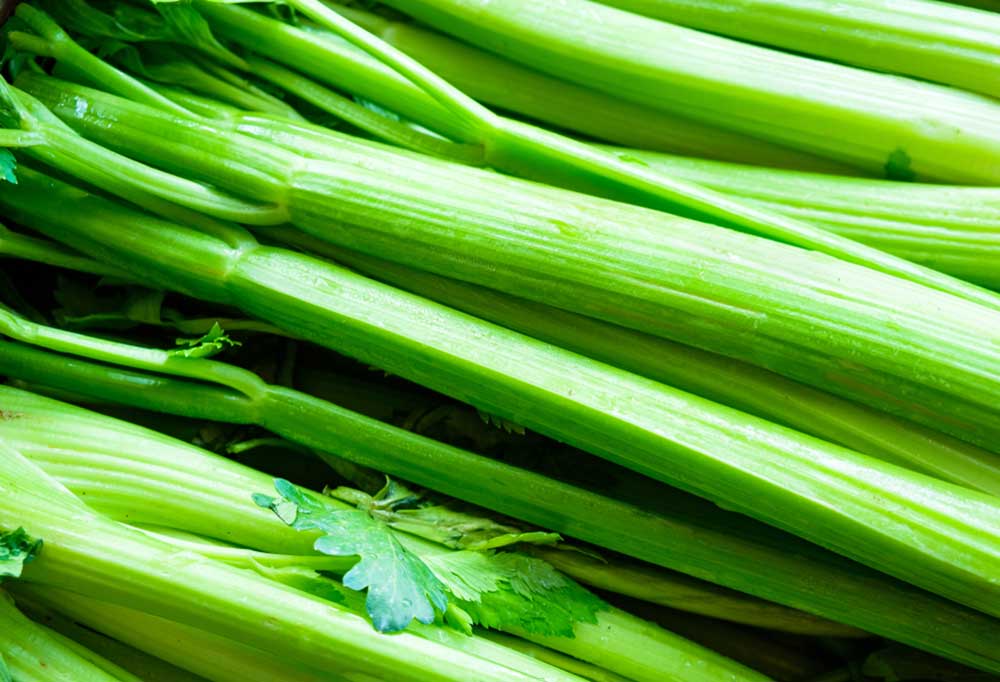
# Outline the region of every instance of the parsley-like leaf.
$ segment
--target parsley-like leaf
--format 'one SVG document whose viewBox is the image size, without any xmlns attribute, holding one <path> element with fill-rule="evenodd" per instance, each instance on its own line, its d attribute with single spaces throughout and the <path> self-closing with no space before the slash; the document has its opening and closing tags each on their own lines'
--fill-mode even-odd
<svg viewBox="0 0 1000 682">
<path fill-rule="evenodd" d="M 214 323 L 209 332 L 197 339 L 176 339 L 177 346 L 188 346 L 184 348 L 180 348 L 168 352 L 172 355 L 177 355 L 190 358 L 207 358 L 215 355 L 230 347 L 236 347 L 242 345 L 228 337 L 218 323 Z"/>
<path fill-rule="evenodd" d="M 7 577 L 19 578 L 24 565 L 32 561 L 41 549 L 42 541 L 31 538 L 23 528 L 9 532 L 0 532 L 0 580 Z"/>
<path fill-rule="evenodd" d="M 552 545 L 561 541 L 560 534 L 544 531 L 526 531 L 488 517 L 483 510 L 472 508 L 467 511 L 443 504 L 435 504 L 396 481 L 389 480 L 385 487 L 374 496 L 343 486 L 326 492 L 330 496 L 353 505 L 369 509 L 372 515 L 395 529 L 430 540 L 439 544 L 455 549 L 484 550 L 501 548 L 520 543 Z"/>
<path fill-rule="evenodd" d="M 280 499 L 255 494 L 254 501 L 259 505 L 270 509 L 285 523 L 298 530 L 318 530 L 324 533 L 314 544 L 316 551 L 333 556 L 357 556 L 361 559 L 343 578 L 344 586 L 357 591 L 367 589 L 366 608 L 375 628 L 382 633 L 404 630 L 413 620 L 427 624 L 434 622 L 437 612 L 443 612 L 447 606 L 447 595 L 442 583 L 421 559 L 402 546 L 389 527 L 363 509 L 335 510 L 307 495 L 287 481 L 279 479 L 274 483 Z"/>
<path fill-rule="evenodd" d="M 597 623 L 597 613 L 609 607 L 600 598 L 560 573 L 545 561 L 515 553 L 499 553 L 460 551 L 426 558 L 427 563 L 455 598 L 454 604 L 474 623 L 487 628 L 545 636 L 574 637 L 577 623 Z"/>
</svg>

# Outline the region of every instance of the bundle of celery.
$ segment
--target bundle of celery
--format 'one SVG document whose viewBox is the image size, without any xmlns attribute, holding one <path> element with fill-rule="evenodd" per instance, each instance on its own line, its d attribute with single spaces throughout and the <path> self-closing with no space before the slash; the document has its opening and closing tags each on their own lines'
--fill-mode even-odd
<svg viewBox="0 0 1000 682">
<path fill-rule="evenodd" d="M 113 0 L 24 1 L 0 30 L 0 377 L 0 682 L 290 679 L 294 681 L 791 682 L 994 679 L 1000 671 L 1000 302 L 1000 234 L 996 189 L 931 183 L 992 184 L 1000 167 L 993 51 L 988 12 L 921 0 L 887 3 L 704 2 L 387 0 L 381 3 Z"/>
</svg>

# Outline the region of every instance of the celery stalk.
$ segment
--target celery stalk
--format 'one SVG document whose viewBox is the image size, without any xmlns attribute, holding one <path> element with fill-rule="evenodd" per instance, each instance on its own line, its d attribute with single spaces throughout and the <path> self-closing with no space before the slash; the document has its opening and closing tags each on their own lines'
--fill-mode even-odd
<svg viewBox="0 0 1000 682">
<path fill-rule="evenodd" d="M 28 527 L 46 539 L 45 554 L 25 570 L 24 580 L 120 603 L 188 625 L 193 625 L 314 668 L 350 675 L 366 675 L 396 680 L 543 680 L 568 682 L 576 677 L 536 663 L 529 658 L 503 653 L 505 660 L 521 666 L 517 669 L 414 635 L 400 633 L 390 637 L 376 633 L 364 618 L 301 592 L 185 551 L 99 516 L 18 453 L 2 445 L 0 469 L 0 527 Z"/>
<path fill-rule="evenodd" d="M 14 586 L 17 599 L 26 596 L 30 604 L 41 605 L 96 631 L 177 666 L 211 682 L 272 682 L 278 679 L 289 682 L 352 682 L 356 678 L 348 674 L 304 670 L 286 660 L 192 626 L 184 625 L 137 610 L 75 593 L 69 590 L 25 584 Z M 365 680 L 378 681 L 366 675 Z"/>
<path fill-rule="evenodd" d="M 1000 95 L 1000 16 L 926 0 L 850 0 L 833 4 L 819 0 L 598 0 L 603 4 L 662 20 L 717 34 L 879 71 L 896 73 L 945 84 L 995 97 Z"/>
<path fill-rule="evenodd" d="M 53 633 L 31 621 L 18 610 L 9 596 L 4 592 L 0 592 L 0 650 L 16 681 L 25 680 L 32 682 L 61 682 L 68 679 L 77 682 L 140 682 L 137 678 L 105 661 L 93 662 Z"/>
<path fill-rule="evenodd" d="M 988 287 L 1000 288 L 1000 193 L 994 188 L 966 187 L 903 183 L 774 170 L 630 150 L 614 150 L 621 157 L 731 195 L 768 210 L 778 211 L 908 259 Z"/>
<path fill-rule="evenodd" d="M 225 135 L 207 123 L 179 120 L 156 110 L 28 73 L 21 79 L 88 135 L 164 166 L 264 200 L 275 214 L 289 213 L 296 225 L 320 238 L 344 246 L 569 309 L 742 360 L 988 447 L 1000 432 L 1000 377 L 995 372 L 1000 351 L 981 342 L 998 336 L 997 294 L 968 285 L 983 306 L 818 254 L 657 212 L 542 186 L 410 153 L 399 153 L 342 135 L 338 158 L 314 162 L 239 135 Z M 46 145 L 44 157 L 54 163 L 93 144 L 59 132 L 60 148 Z M 200 255 L 188 266 L 196 273 L 205 269 Z M 88 178 L 95 173 L 63 163 Z M 117 121 L 112 129 L 103 123 L 110 116 Z"/>
<path fill-rule="evenodd" d="M 557 3 L 539 3 L 523 0 L 391 0 L 386 3 L 448 33 L 543 71 L 642 104 L 857 165 L 876 173 L 884 168 L 893 173 L 962 183 L 991 184 L 999 178 L 1000 128 L 997 103 L 989 98 L 931 84 L 801 57 L 662 22 L 586 0 Z"/>
<path fill-rule="evenodd" d="M 207 682 L 205 678 L 187 672 L 164 661 L 86 627 L 41 605 L 37 600 L 30 599 L 26 595 L 32 588 L 26 584 L 15 585 L 19 608 L 34 621 L 40 623 L 50 630 L 85 647 L 90 651 L 106 659 L 127 670 L 144 682 Z"/>
<path fill-rule="evenodd" d="M 86 252 L 162 280 L 170 288 L 197 282 L 208 300 L 235 303 L 249 313 L 296 331 L 299 335 L 471 403 L 488 412 L 509 419 L 806 537 L 902 578 L 983 609 L 998 611 L 990 537 L 994 534 L 995 498 L 937 481 L 819 441 L 488 324 L 309 257 L 261 246 L 232 249 L 218 239 L 134 212 L 23 170 L 19 185 L 0 194 L 0 202 L 25 222 Z M 123 242 L 121 224 L 127 224 L 130 240 Z M 186 267 L 192 261 L 200 264 L 193 274 Z"/>
<path fill-rule="evenodd" d="M 997 454 L 916 424 L 842 399 L 753 366 L 569 312 L 345 250 L 335 249 L 291 229 L 271 234 L 283 242 L 332 257 L 336 261 L 404 289 L 487 320 L 621 368 L 864 453 L 951 482 L 1000 496 L 1000 458 Z"/>
<path fill-rule="evenodd" d="M 733 517 L 674 492 L 667 511 L 655 515 L 593 493 L 357 417 L 346 419 L 344 411 L 289 390 L 275 390 L 273 401 L 237 401 L 231 392 L 66 358 L 4 343 L 0 348 L 0 372 L 44 386 L 74 388 L 92 397 L 171 413 L 239 423 L 257 422 L 293 441 L 335 453 L 461 498 L 537 524 L 551 523 L 555 529 L 613 550 L 630 553 L 651 562 L 713 578 L 717 573 L 711 570 L 712 554 L 740 556 L 745 549 L 744 541 L 721 540 L 734 523 Z M 742 595 L 715 590 L 695 581 L 663 571 L 606 565 L 597 568 L 581 559 L 537 549 L 573 577 L 589 584 L 678 607 L 704 611 L 763 627 L 815 635 L 853 636 L 857 630 Z M 57 432 L 87 433 L 94 443 L 112 440 L 110 424 L 94 418 L 74 421 L 75 412 L 66 407 L 55 422 L 42 417 L 43 400 L 33 405 L 26 394 L 8 393 L 4 399 L 36 414 L 35 423 L 55 441 Z M 231 484 L 233 503 L 216 517 L 202 518 L 187 530 L 208 535 L 225 520 L 240 543 L 285 551 L 297 549 L 274 544 L 270 534 L 260 537 L 253 520 L 237 524 L 241 484 Z M 730 577 L 730 585 L 758 590 L 766 575 L 781 573 L 782 592 L 787 595 L 798 583 L 791 578 L 805 573 L 797 561 L 786 565 L 784 550 L 776 552 L 767 544 L 751 543 L 767 560 L 767 570 L 747 564 L 744 577 Z M 85 484 L 92 504 L 109 504 L 97 487 L 86 484 L 79 474 L 81 459 L 70 469 L 75 491 Z M 135 517 L 136 498 L 129 498 L 103 510 L 129 512 L 136 523 L 164 524 L 163 517 Z M 30 457 L 36 454 L 27 425 L 19 422 L 16 435 L 7 433 Z M 186 504 L 173 491 L 159 513 L 180 519 Z M 716 538 L 715 546 L 700 551 L 702 539 L 688 542 L 686 538 Z M 629 526 L 643 541 L 628 541 L 619 529 Z M 149 444 L 121 448 L 127 452 L 154 451 Z M 837 580 L 852 583 L 852 577 L 827 567 Z M 593 510 L 593 515 L 571 514 L 566 507 Z M 312 419 L 289 419 L 286 415 L 305 411 Z M 160 458 L 181 462 L 182 456 L 163 454 Z M 288 406 L 284 411 L 274 411 L 275 403 Z M 356 440 L 343 435 L 357 433 Z"/>
<path fill-rule="evenodd" d="M 624 163 L 598 148 L 491 113 L 399 51 L 351 23 L 316 0 L 295 0 L 296 7 L 332 28 L 419 84 L 449 112 L 448 119 L 458 123 L 457 141 L 482 145 L 488 164 L 513 174 L 543 180 L 559 185 L 595 187 L 598 194 L 627 199 L 649 207 L 679 209 L 702 218 L 830 254 L 995 307 L 999 305 L 995 296 L 968 284 L 788 217 L 756 209 L 704 188 Z M 32 128 L 39 124 L 11 92 L 3 93 L 17 126 Z M 280 207 L 260 206 L 242 221 L 260 223 L 281 217 Z M 246 159 L 259 159 L 252 148 L 243 149 L 239 159 L 230 160 L 230 173 L 247 173 Z M 163 187 L 161 181 L 156 192 L 166 192 L 177 202 L 177 187 Z M 251 191 L 252 173 L 238 183 L 241 192 Z M 70 117 L 85 121 L 89 115 L 76 106 Z M 130 141 L 113 136 L 109 144 L 130 147 Z M 271 197 L 259 183 L 253 196 Z M 122 133 L 122 120 L 116 118 L 116 133 Z M 175 119 L 176 123 L 193 125 L 193 120 Z M 107 132 L 105 124 L 89 133 Z M 36 112 L 44 118 L 48 112 Z M 171 156 L 161 150 L 161 157 Z"/>
<path fill-rule="evenodd" d="M 200 533 L 260 549 L 310 554 L 316 534 L 301 534 L 252 504 L 250 494 L 271 488 L 271 477 L 143 429 L 23 394 L 19 397 L 6 391 L 8 408 L 21 410 L 25 432 L 16 424 L 6 433 L 10 442 L 23 450 L 32 461 L 113 518 Z M 597 612 L 595 623 L 577 622 L 572 637 L 548 635 L 533 631 L 530 625 L 504 625 L 502 629 L 625 675 L 639 682 L 656 682 L 663 675 L 677 675 L 686 667 L 707 679 L 728 679 L 758 682 L 759 678 L 681 639 L 610 607 Z M 455 633 L 453 638 L 433 628 L 410 627 L 410 633 L 485 656 L 496 647 Z M 45 423 L 47 414 L 55 418 L 47 424 L 55 430 L 71 429 L 78 435 L 73 457 L 65 457 L 67 441 L 52 449 L 30 432 Z M 407 545 L 420 556 L 452 552 L 412 538 Z M 78 438 L 85 433 L 94 436 L 104 430 L 107 446 L 88 451 Z M 108 451 L 137 452 L 140 447 L 149 457 L 108 457 Z M 100 480 L 90 475 L 94 462 L 102 462 Z M 507 664 L 528 671 L 516 656 Z M 333 508 L 351 508 L 333 499 L 327 503 Z M 157 504 L 135 504 L 144 495 Z M 209 470 L 215 473 L 201 485 L 197 483 Z M 60 412 L 70 420 L 60 426 Z M 165 463 L 174 473 L 163 471 Z"/>
<path fill-rule="evenodd" d="M 439 34 L 400 22 L 391 22 L 371 14 L 337 7 L 337 11 L 421 62 L 464 91 L 482 102 L 566 129 L 629 146 L 770 165 L 838 172 L 847 168 L 813 156 L 624 101 L 517 65 Z M 239 8 L 203 5 L 198 6 L 220 34 L 335 87 L 341 87 L 430 126 L 439 126 L 446 115 L 426 94 L 367 55 L 332 36 L 304 30 Z M 393 88 L 385 88 L 380 79 L 394 83 Z"/>
</svg>

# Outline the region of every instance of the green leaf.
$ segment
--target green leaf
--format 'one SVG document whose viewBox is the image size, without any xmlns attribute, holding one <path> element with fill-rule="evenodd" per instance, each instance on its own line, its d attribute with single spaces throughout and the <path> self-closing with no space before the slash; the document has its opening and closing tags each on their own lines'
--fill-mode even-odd
<svg viewBox="0 0 1000 682">
<path fill-rule="evenodd" d="M 25 564 L 29 564 L 42 549 L 42 541 L 31 538 L 22 527 L 10 532 L 0 532 L 0 580 L 7 577 L 19 578 Z"/>
<path fill-rule="evenodd" d="M 44 0 L 37 4 L 63 27 L 83 36 L 112 38 L 129 41 L 163 37 L 162 33 L 152 33 L 148 30 L 156 25 L 148 21 L 149 13 L 122 3 L 117 3 L 127 8 L 122 20 L 113 15 L 97 9 L 85 0 Z M 137 22 L 133 19 L 137 16 L 147 20 Z"/>
<path fill-rule="evenodd" d="M 524 531 L 516 527 L 501 523 L 484 515 L 483 509 L 471 508 L 468 512 L 449 506 L 430 503 L 419 494 L 390 479 L 385 487 L 373 497 L 351 488 L 340 487 L 326 492 L 330 496 L 353 505 L 368 509 L 372 515 L 396 529 L 454 549 L 484 550 L 501 548 L 520 543 L 552 545 L 561 541 L 560 534 L 544 531 Z"/>
<path fill-rule="evenodd" d="M 336 510 L 307 495 L 287 481 L 279 479 L 274 483 L 280 499 L 259 495 L 253 497 L 257 504 L 271 509 L 285 523 L 299 531 L 318 530 L 324 533 L 314 544 L 316 551 L 333 556 L 357 556 L 361 559 L 343 578 L 344 586 L 358 591 L 367 589 L 366 608 L 375 628 L 381 632 L 393 632 L 403 630 L 414 620 L 427 624 L 434 622 L 437 612 L 444 612 L 448 602 L 444 586 L 423 561 L 401 545 L 390 528 L 363 509 Z"/>
<path fill-rule="evenodd" d="M 206 358 L 214 356 L 231 347 L 239 347 L 240 343 L 229 338 L 218 323 L 214 323 L 210 330 L 200 338 L 194 339 L 177 339 L 175 343 L 179 346 L 186 346 L 188 347 L 169 351 L 171 355 L 193 358 Z"/>
<path fill-rule="evenodd" d="M 547 636 L 574 637 L 576 624 L 597 622 L 597 613 L 609 607 L 595 595 L 563 575 L 545 561 L 515 553 L 500 553 L 460 551 L 425 558 L 427 563 L 453 596 L 455 605 L 475 624 L 488 628 Z"/>
<path fill-rule="evenodd" d="M 222 62 L 240 68 L 245 68 L 245 63 L 215 38 L 208 23 L 200 13 L 188 2 L 156 2 L 155 6 L 177 42 L 193 46 L 197 49 L 218 59 Z"/>
<path fill-rule="evenodd" d="M 9 150 L 4 149 L 0 149 L 0 182 L 8 182 L 13 184 L 17 184 L 17 179 L 15 174 L 17 163 L 15 158 Z"/>
</svg>

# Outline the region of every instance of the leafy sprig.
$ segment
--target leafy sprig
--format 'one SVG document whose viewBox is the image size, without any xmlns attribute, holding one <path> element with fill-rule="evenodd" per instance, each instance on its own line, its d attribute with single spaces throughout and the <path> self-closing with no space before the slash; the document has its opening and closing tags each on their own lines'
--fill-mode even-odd
<svg viewBox="0 0 1000 682">
<path fill-rule="evenodd" d="M 42 549 L 42 540 L 33 538 L 21 527 L 13 531 L 0 532 L 0 580 L 7 578 L 19 578 L 24 566 L 32 561 Z"/>
<path fill-rule="evenodd" d="M 338 510 L 303 492 L 287 481 L 279 478 L 274 484 L 280 498 L 254 494 L 254 500 L 258 505 L 272 510 L 283 522 L 300 531 L 318 530 L 324 533 L 314 542 L 314 548 L 321 553 L 333 556 L 357 556 L 361 559 L 343 578 L 344 587 L 359 591 L 367 589 L 366 608 L 375 628 L 381 632 L 396 632 L 404 629 L 414 620 L 427 624 L 434 623 L 437 613 L 446 611 L 448 600 L 444 585 L 423 561 L 403 546 L 388 526 L 363 509 Z"/>
</svg>

